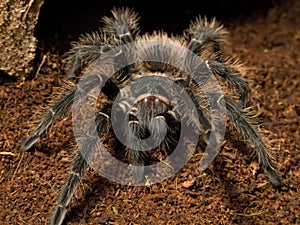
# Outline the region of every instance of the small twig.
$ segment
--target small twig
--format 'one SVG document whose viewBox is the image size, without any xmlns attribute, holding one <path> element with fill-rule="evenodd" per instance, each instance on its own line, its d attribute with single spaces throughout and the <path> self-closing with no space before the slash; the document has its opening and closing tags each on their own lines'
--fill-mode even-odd
<svg viewBox="0 0 300 225">
<path fill-rule="evenodd" d="M 44 54 L 41 62 L 38 68 L 34 77 L 34 79 L 37 77 L 42 67 L 46 60 L 47 56 L 45 55 Z"/>
<path fill-rule="evenodd" d="M 30 2 L 29 2 L 27 7 L 23 15 L 23 18 L 21 19 L 25 20 L 28 14 L 30 9 L 32 6 L 34 2 L 34 0 L 30 0 Z"/>
<path fill-rule="evenodd" d="M 241 213 L 236 213 L 233 211 L 228 212 L 232 215 L 235 215 L 247 217 L 257 216 L 265 213 L 269 210 L 263 210 L 265 211 L 256 212 L 247 214 Z"/>
<path fill-rule="evenodd" d="M 15 170 L 13 173 L 12 177 L 11 178 L 11 182 L 13 182 L 14 177 L 18 170 L 20 166 L 23 159 L 23 155 L 25 154 L 21 154 L 21 157 Z"/>
<path fill-rule="evenodd" d="M 0 152 L 0 155 L 6 155 L 15 156 L 15 154 L 11 152 Z"/>
</svg>

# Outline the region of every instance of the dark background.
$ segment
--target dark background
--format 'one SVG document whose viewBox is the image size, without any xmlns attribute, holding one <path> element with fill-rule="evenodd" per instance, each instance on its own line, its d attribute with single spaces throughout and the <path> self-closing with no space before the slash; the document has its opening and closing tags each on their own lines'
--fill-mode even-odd
<svg viewBox="0 0 300 225">
<path fill-rule="evenodd" d="M 181 34 L 183 30 L 187 28 L 191 20 L 200 15 L 210 18 L 214 17 L 226 24 L 233 20 L 246 20 L 249 15 L 256 13 L 263 15 L 274 5 L 283 1 L 279 0 L 244 0 L 246 1 L 230 0 L 226 1 L 222 0 L 204 0 L 164 1 L 160 0 L 144 1 L 133 0 L 121 1 L 107 1 L 87 0 L 83 1 L 57 0 L 45 1 L 41 11 L 40 18 L 36 28 L 36 33 L 39 40 L 44 42 L 46 48 L 50 48 L 50 42 L 52 46 L 55 40 L 60 41 L 60 51 L 66 51 L 70 47 L 69 42 L 77 39 L 79 35 L 99 29 L 101 25 L 100 21 L 102 16 L 110 16 L 110 10 L 114 7 L 129 7 L 134 9 L 141 16 L 140 23 L 141 33 L 148 32 L 152 32 L 155 30 L 163 30 L 170 33 Z"/>
</svg>

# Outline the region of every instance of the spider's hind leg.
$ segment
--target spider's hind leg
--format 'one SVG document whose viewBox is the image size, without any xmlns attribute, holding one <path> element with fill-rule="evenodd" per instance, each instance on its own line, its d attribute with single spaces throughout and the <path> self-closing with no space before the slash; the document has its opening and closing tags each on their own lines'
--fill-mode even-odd
<svg viewBox="0 0 300 225">
<path fill-rule="evenodd" d="M 207 67 L 212 71 L 212 73 L 225 79 L 233 88 L 237 89 L 240 95 L 240 100 L 242 103 L 243 107 L 247 107 L 249 102 L 249 94 L 250 90 L 249 88 L 248 81 L 242 77 L 239 73 L 234 71 L 230 69 L 224 64 L 220 62 L 212 60 L 207 60 L 206 63 Z"/>
<path fill-rule="evenodd" d="M 100 58 L 103 55 L 113 49 L 114 45 L 106 33 L 102 32 L 94 32 L 90 34 L 86 34 L 81 36 L 78 41 L 72 43 L 72 49 L 63 55 L 66 59 L 66 64 L 64 66 L 67 73 L 65 76 L 68 78 L 78 77 L 81 73 L 83 68 L 88 65 Z"/>
<path fill-rule="evenodd" d="M 113 18 L 107 17 L 103 17 L 102 20 L 104 23 L 103 28 L 101 32 L 94 32 L 90 34 L 83 35 L 78 42 L 74 42 L 70 51 L 66 53 L 67 59 L 67 72 L 66 77 L 70 78 L 78 76 L 81 72 L 83 66 L 88 65 L 100 58 L 103 54 L 113 49 L 113 47 L 119 44 L 124 44 L 132 42 L 139 31 L 138 24 L 139 17 L 134 11 L 128 8 L 123 8 L 117 9 L 115 8 L 112 10 Z"/>
<path fill-rule="evenodd" d="M 185 32 L 184 35 L 188 42 L 187 46 L 189 50 L 198 55 L 203 59 L 206 60 L 207 67 L 216 75 L 221 77 L 228 81 L 230 85 L 231 85 L 239 91 L 241 95 L 240 99 L 242 102 L 245 108 L 248 104 L 248 97 L 249 91 L 248 82 L 238 73 L 231 70 L 225 65 L 228 64 L 229 60 L 224 60 L 222 51 L 224 50 L 222 48 L 227 42 L 228 31 L 220 24 L 214 19 L 208 21 L 206 17 L 202 18 L 198 17 L 189 27 Z M 239 68 L 241 68 L 237 61 L 236 61 L 231 64 Z"/>
<path fill-rule="evenodd" d="M 211 58 L 222 63 L 223 59 L 221 46 L 228 41 L 226 41 L 228 33 L 223 27 L 223 25 L 221 25 L 214 19 L 208 21 L 206 17 L 202 18 L 198 16 L 195 21 L 190 24 L 189 28 L 185 30 L 184 34 L 185 38 L 189 41 L 188 44 L 188 48 L 195 53 L 201 56 L 206 53 L 207 55 L 208 47 L 211 46 L 212 50 L 210 59 Z"/>
</svg>

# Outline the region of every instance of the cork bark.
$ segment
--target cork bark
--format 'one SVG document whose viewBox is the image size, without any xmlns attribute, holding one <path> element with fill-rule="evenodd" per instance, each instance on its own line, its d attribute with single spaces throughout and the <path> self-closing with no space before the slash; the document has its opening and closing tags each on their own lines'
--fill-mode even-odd
<svg viewBox="0 0 300 225">
<path fill-rule="evenodd" d="M 1 50 L 0 59 L 0 70 L 9 75 L 9 76 L 20 77 L 27 77 L 33 72 L 33 61 L 35 57 L 37 42 L 34 32 L 35 27 L 37 23 L 40 10 L 44 0 L 0 0 L 0 52 Z"/>
</svg>

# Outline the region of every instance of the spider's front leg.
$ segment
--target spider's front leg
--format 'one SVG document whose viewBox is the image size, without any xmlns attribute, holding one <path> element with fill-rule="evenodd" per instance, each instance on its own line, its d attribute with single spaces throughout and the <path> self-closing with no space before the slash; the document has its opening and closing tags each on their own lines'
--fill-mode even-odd
<svg viewBox="0 0 300 225">
<path fill-rule="evenodd" d="M 141 128 L 140 128 L 137 120 L 131 120 L 128 125 L 130 128 L 126 134 L 127 146 L 129 145 L 128 151 L 128 155 L 132 162 L 132 170 L 134 175 L 137 182 L 142 182 L 144 179 L 144 163 L 147 157 L 147 153 L 145 148 L 143 145 L 141 138 Z"/>
<path fill-rule="evenodd" d="M 50 225 L 60 225 L 63 221 L 67 212 L 67 208 L 72 199 L 73 196 L 77 189 L 81 179 L 88 165 L 86 159 L 88 157 L 94 152 L 95 152 L 97 147 L 99 147 L 97 143 L 98 143 L 99 137 L 104 131 L 108 129 L 109 122 L 109 118 L 108 113 L 111 110 L 107 106 L 106 110 L 102 110 L 96 117 L 95 121 L 91 125 L 82 138 L 81 136 L 81 141 L 80 148 L 74 160 L 69 177 L 66 183 L 60 193 L 58 201 L 58 205 L 56 207 L 50 220 Z M 97 136 L 92 135 L 96 132 Z"/>
<path fill-rule="evenodd" d="M 271 182 L 275 187 L 280 186 L 281 182 L 276 170 L 273 160 L 272 156 L 268 152 L 267 148 L 255 126 L 256 121 L 252 118 L 247 115 L 239 105 L 229 98 L 230 97 L 225 96 L 225 101 L 227 112 L 230 117 L 236 126 L 236 127 L 241 133 L 244 136 L 245 140 L 248 140 L 255 150 L 258 157 L 258 161 L 260 166 Z"/>
<path fill-rule="evenodd" d="M 81 152 L 79 151 L 74 160 L 69 177 L 65 185 L 61 191 L 58 201 L 58 204 L 55 209 L 51 218 L 50 219 L 50 225 L 58 225 L 62 224 L 64 219 L 67 212 L 67 207 L 69 204 L 75 192 L 76 191 L 81 178 L 85 171 L 87 166 L 87 162 L 85 160 L 82 156 Z"/>
<path fill-rule="evenodd" d="M 55 120 L 66 113 L 72 104 L 80 98 L 80 96 L 84 96 L 90 91 L 94 88 L 105 84 L 102 90 L 108 97 L 113 98 L 116 92 L 118 93 L 118 87 L 110 80 L 106 76 L 100 75 L 91 75 L 81 80 L 80 84 L 78 85 L 76 89 L 72 90 L 70 93 L 63 97 L 51 107 L 48 111 L 45 116 L 32 133 L 26 139 L 21 146 L 21 150 L 27 151 L 37 142 L 40 137 L 49 127 L 49 126 L 53 124 Z"/>
<path fill-rule="evenodd" d="M 107 105 L 103 107 L 101 111 L 97 113 L 95 120 L 91 122 L 84 134 L 77 138 L 79 145 L 79 151 L 75 158 L 72 166 L 70 175 L 67 181 L 60 194 L 57 207 L 55 209 L 50 222 L 51 225 L 58 225 L 62 224 L 66 214 L 68 206 L 79 184 L 80 180 L 86 169 L 88 165 L 86 159 L 91 156 L 92 156 L 99 146 L 98 145 L 99 136 L 103 135 L 103 131 L 108 130 L 109 121 L 110 117 L 109 117 L 111 109 L 111 104 L 107 104 Z M 73 103 L 79 99 L 85 96 L 95 87 L 101 87 L 102 85 L 101 91 L 107 96 L 108 100 L 113 101 L 119 93 L 119 89 L 111 80 L 104 76 L 100 75 L 92 75 L 94 76 L 89 76 L 81 80 L 77 86 L 77 92 L 74 97 Z"/>
</svg>

